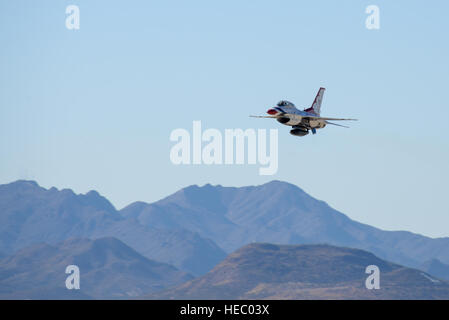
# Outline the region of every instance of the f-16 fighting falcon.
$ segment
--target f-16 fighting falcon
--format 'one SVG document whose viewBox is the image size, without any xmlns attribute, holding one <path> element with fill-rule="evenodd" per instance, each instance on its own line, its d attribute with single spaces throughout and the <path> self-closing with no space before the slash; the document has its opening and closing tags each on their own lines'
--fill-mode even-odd
<svg viewBox="0 0 449 320">
<path fill-rule="evenodd" d="M 265 118 L 274 118 L 282 124 L 293 127 L 289 134 L 297 136 L 304 136 L 308 134 L 310 130 L 314 135 L 317 129 L 323 128 L 328 124 L 347 128 L 349 127 L 328 121 L 330 120 L 334 121 L 347 120 L 358 120 L 356 119 L 333 118 L 325 117 L 321 117 L 320 114 L 321 105 L 325 89 L 321 87 L 318 92 L 310 108 L 305 109 L 302 111 L 297 109 L 293 103 L 285 100 L 278 102 L 276 106 L 267 111 L 268 116 L 252 116 L 250 117 Z"/>
</svg>

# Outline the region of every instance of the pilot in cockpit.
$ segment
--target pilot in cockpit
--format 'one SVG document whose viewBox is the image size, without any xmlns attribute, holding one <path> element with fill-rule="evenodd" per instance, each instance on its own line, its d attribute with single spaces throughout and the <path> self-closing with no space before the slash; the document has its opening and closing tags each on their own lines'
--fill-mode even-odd
<svg viewBox="0 0 449 320">
<path fill-rule="evenodd" d="M 290 101 L 281 100 L 281 101 L 277 103 L 277 106 L 281 107 L 290 106 L 294 106 L 293 103 L 289 102 Z"/>
</svg>

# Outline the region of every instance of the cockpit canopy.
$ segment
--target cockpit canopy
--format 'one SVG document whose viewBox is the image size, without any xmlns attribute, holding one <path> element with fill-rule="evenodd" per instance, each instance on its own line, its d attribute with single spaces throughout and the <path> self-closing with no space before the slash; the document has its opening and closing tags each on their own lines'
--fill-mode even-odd
<svg viewBox="0 0 449 320">
<path fill-rule="evenodd" d="M 285 100 L 282 100 L 278 102 L 277 105 L 277 106 L 282 107 L 295 107 L 295 105 L 294 104 L 290 102 Z"/>
</svg>

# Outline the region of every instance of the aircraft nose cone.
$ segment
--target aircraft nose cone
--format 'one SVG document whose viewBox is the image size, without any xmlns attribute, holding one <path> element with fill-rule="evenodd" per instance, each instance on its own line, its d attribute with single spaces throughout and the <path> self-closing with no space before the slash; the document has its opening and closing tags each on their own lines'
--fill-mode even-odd
<svg viewBox="0 0 449 320">
<path fill-rule="evenodd" d="M 267 114 L 272 115 L 274 115 L 278 113 L 279 112 L 274 109 L 269 109 L 267 112 Z"/>
</svg>

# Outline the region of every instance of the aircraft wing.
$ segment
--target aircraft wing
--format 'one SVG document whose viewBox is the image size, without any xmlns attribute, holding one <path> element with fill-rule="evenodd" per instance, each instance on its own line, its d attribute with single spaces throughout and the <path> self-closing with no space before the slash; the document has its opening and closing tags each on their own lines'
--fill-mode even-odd
<svg viewBox="0 0 449 320">
<path fill-rule="evenodd" d="M 303 117 L 306 118 L 320 120 L 325 120 L 342 121 L 357 121 L 357 119 L 343 118 L 332 118 L 326 117 L 314 116 L 310 116 L 308 115 Z"/>
<path fill-rule="evenodd" d="M 325 121 L 326 125 L 327 124 L 343 127 L 345 128 L 349 128 L 350 127 L 342 125 L 335 123 L 333 123 L 329 121 Z"/>
<path fill-rule="evenodd" d="M 250 117 L 259 118 L 278 118 L 275 116 L 262 116 L 250 115 Z"/>
</svg>

